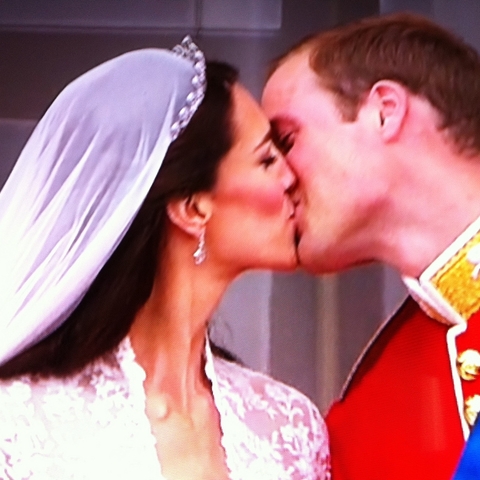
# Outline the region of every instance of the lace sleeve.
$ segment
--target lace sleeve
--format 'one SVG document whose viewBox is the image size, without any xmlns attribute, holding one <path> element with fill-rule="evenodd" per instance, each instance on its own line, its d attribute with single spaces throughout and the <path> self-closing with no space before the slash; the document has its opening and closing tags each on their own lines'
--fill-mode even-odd
<svg viewBox="0 0 480 480">
<path fill-rule="evenodd" d="M 294 389 L 263 374 L 220 360 L 215 360 L 215 369 L 218 375 L 219 386 L 224 402 L 222 420 L 222 429 L 224 433 L 224 445 L 227 452 L 236 451 L 235 458 L 229 457 L 230 468 L 233 473 L 232 478 L 237 479 L 245 478 L 285 480 L 329 480 L 330 474 L 328 438 L 325 424 L 318 410 L 306 396 Z M 245 477 L 234 472 L 241 472 L 243 468 L 249 468 L 245 472 Z"/>
<path fill-rule="evenodd" d="M 29 419 L 31 412 L 29 408 L 28 402 L 31 397 L 31 392 L 29 386 L 22 382 L 9 382 L 8 385 L 0 384 L 0 478 L 7 480 L 26 480 L 31 478 L 32 473 L 26 464 L 25 453 L 19 440 L 26 429 L 29 429 Z M 34 441 L 29 436 L 28 439 Z"/>
</svg>

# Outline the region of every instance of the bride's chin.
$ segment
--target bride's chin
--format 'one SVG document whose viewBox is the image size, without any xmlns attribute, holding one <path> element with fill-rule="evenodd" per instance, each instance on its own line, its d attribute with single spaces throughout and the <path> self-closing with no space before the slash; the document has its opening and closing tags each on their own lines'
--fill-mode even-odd
<svg viewBox="0 0 480 480">
<path fill-rule="evenodd" d="M 283 271 L 287 272 L 296 270 L 299 265 L 299 262 L 296 248 L 292 247 L 292 248 L 276 268 L 272 268 L 275 270 Z"/>
</svg>

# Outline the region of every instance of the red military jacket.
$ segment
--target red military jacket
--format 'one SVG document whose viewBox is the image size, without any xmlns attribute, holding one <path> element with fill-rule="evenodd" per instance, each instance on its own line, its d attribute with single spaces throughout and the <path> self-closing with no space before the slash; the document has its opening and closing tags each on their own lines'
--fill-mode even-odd
<svg viewBox="0 0 480 480">
<path fill-rule="evenodd" d="M 453 475 L 470 429 L 480 408 L 480 278 L 477 267 L 480 263 L 476 256 L 480 246 L 480 237 L 477 226 L 465 232 L 424 272 L 413 290 L 423 309 L 412 298 L 408 299 L 398 311 L 381 329 L 359 360 L 340 398 L 331 408 L 326 417 L 330 435 L 333 480 L 449 480 Z"/>
</svg>

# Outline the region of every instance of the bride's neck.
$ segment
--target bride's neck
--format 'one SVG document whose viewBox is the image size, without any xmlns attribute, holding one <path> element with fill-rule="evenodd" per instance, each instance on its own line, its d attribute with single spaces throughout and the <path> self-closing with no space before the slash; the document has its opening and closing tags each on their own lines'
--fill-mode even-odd
<svg viewBox="0 0 480 480">
<path fill-rule="evenodd" d="M 206 381 L 203 365 L 203 354 L 208 325 L 210 319 L 231 279 L 218 274 L 208 259 L 201 265 L 195 265 L 190 251 L 177 247 L 166 250 L 162 256 L 162 264 L 156 277 L 150 297 L 138 313 L 130 330 L 130 339 L 138 362 L 146 372 L 145 388 L 153 392 L 166 392 L 178 401 L 183 403 L 188 401 L 189 396 L 205 389 Z"/>
</svg>

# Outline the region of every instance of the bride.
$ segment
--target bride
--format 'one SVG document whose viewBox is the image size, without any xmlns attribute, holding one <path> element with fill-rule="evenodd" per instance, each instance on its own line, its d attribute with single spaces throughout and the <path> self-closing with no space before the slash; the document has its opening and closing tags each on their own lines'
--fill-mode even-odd
<svg viewBox="0 0 480 480">
<path fill-rule="evenodd" d="M 188 38 L 172 52 L 153 48 L 130 52 L 94 68 L 70 84 L 52 104 L 29 139 L 0 196 L 0 473 L 2 479 L 90 479 L 238 480 L 329 479 L 327 433 L 316 407 L 298 391 L 230 360 L 207 340 L 209 320 L 229 284 L 242 272 L 253 268 L 290 270 L 296 268 L 294 209 L 289 193 L 296 180 L 272 141 L 269 123 L 255 101 L 238 82 L 236 70 L 223 63 L 205 63 L 203 55 Z"/>
</svg>

